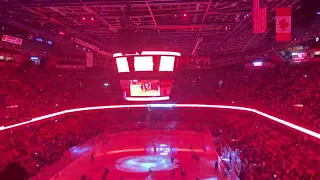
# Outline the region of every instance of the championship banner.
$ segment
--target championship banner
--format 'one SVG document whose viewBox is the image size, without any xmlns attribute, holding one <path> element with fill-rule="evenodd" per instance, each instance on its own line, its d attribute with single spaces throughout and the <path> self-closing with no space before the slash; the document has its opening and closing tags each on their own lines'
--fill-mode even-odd
<svg viewBox="0 0 320 180">
<path fill-rule="evenodd" d="M 267 31 L 267 0 L 253 0 L 253 33 L 266 33 Z"/>
<path fill-rule="evenodd" d="M 22 43 L 23 39 L 15 37 L 8 35 L 3 35 L 2 37 L 2 41 L 18 45 L 22 45 Z"/>
<path fill-rule="evenodd" d="M 276 41 L 291 41 L 291 25 L 292 9 L 290 8 L 276 8 Z"/>
<path fill-rule="evenodd" d="M 86 67 L 93 67 L 93 53 L 91 52 L 87 52 L 86 55 Z"/>
</svg>

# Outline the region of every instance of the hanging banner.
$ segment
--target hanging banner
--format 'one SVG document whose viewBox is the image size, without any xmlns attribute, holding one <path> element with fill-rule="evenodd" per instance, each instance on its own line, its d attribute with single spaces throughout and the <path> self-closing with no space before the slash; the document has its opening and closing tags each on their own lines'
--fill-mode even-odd
<svg viewBox="0 0 320 180">
<path fill-rule="evenodd" d="M 292 9 L 290 8 L 276 8 L 276 41 L 291 41 L 291 25 Z"/>
<path fill-rule="evenodd" d="M 18 45 L 22 45 L 22 43 L 23 39 L 15 37 L 8 35 L 3 35 L 2 37 L 2 41 Z"/>
<path fill-rule="evenodd" d="M 253 33 L 266 33 L 267 31 L 267 2 L 269 1 L 263 0 L 253 0 Z"/>
<path fill-rule="evenodd" d="M 86 67 L 93 67 L 93 53 L 91 52 L 87 52 L 86 55 Z"/>
</svg>

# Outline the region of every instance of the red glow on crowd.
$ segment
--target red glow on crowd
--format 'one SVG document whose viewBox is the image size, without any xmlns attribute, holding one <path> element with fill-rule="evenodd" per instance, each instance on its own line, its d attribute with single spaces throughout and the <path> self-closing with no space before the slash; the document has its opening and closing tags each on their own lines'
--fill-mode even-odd
<svg viewBox="0 0 320 180">
<path fill-rule="evenodd" d="M 120 1 L 110 2 L 77 0 L 73 2 L 51 1 L 24 1 L 14 2 L 3 0 L 3 11 L 1 18 L 0 85 L 0 180 L 28 179 L 33 180 L 62 179 L 193 179 L 237 179 L 244 180 L 277 179 L 281 180 L 310 179 L 320 180 L 320 119 L 320 23 L 307 0 L 285 0 L 281 2 L 270 2 L 258 0 L 229 2 L 208 0 L 204 1 Z M 269 32 L 270 27 L 274 27 L 274 34 Z"/>
</svg>

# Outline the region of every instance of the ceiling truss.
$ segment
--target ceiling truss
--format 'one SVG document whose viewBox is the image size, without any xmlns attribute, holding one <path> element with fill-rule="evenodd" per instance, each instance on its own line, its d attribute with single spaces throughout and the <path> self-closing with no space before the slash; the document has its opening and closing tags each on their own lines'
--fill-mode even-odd
<svg viewBox="0 0 320 180">
<path fill-rule="evenodd" d="M 0 3 L 0 9 L 3 13 L 0 19 L 2 21 L 11 22 L 11 25 L 17 24 L 21 27 L 25 27 L 37 32 L 42 32 L 38 35 L 45 35 L 60 40 L 63 38 L 67 40 L 75 37 L 92 44 L 108 52 L 117 52 L 118 47 L 114 45 L 118 32 L 123 29 L 123 24 L 127 23 L 131 29 L 139 34 L 143 40 L 137 43 L 145 42 L 146 48 L 153 49 L 162 48 L 178 50 L 184 54 L 191 55 L 196 55 L 200 53 L 209 54 L 226 54 L 230 52 L 245 52 L 260 47 L 267 38 L 268 33 L 262 34 L 252 34 L 252 0 L 220 0 L 182 1 L 178 2 L 171 0 L 157 1 L 153 0 L 141 1 L 127 1 L 123 0 L 115 1 L 81 0 L 51 0 L 50 4 L 45 1 L 38 0 L 28 4 L 23 1 L 15 0 L 9 3 Z M 278 6 L 292 6 L 300 0 L 282 0 L 280 1 L 270 0 L 268 4 L 269 14 L 268 12 L 269 19 L 273 19 L 274 9 Z M 131 9 L 128 18 L 123 18 L 124 11 L 125 13 L 129 4 Z M 65 36 L 61 37 L 56 33 L 61 31 L 65 32 Z"/>
</svg>

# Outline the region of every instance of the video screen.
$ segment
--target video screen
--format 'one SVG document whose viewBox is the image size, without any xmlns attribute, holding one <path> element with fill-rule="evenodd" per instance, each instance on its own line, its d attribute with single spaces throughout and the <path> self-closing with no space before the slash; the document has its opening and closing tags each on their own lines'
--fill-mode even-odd
<svg viewBox="0 0 320 180">
<path fill-rule="evenodd" d="M 118 70 L 119 73 L 124 72 L 129 72 L 129 69 L 128 62 L 126 57 L 119 57 L 121 58 L 116 58 L 116 62 Z"/>
<path fill-rule="evenodd" d="M 153 61 L 153 57 L 151 56 L 138 56 L 134 57 L 134 67 L 135 71 L 153 71 L 153 65 L 154 67 Z"/>
<path fill-rule="evenodd" d="M 158 80 L 130 80 L 130 92 L 131 96 L 140 96 L 138 97 L 145 96 L 160 96 L 160 81 Z"/>
<path fill-rule="evenodd" d="M 173 56 L 161 56 L 160 66 L 159 71 L 171 71 L 171 73 L 174 69 L 175 57 Z"/>
</svg>

